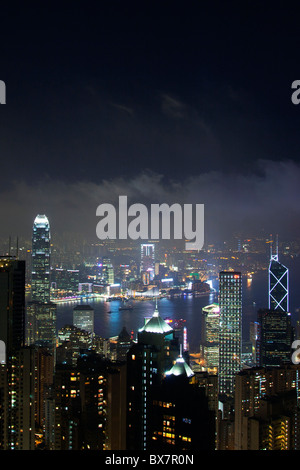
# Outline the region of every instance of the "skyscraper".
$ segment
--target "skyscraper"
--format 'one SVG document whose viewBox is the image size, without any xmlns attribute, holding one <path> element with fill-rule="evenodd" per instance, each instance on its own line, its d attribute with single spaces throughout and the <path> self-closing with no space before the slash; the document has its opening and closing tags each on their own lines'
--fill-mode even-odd
<svg viewBox="0 0 300 470">
<path fill-rule="evenodd" d="M 241 370 L 241 351 L 242 329 L 242 277 L 241 272 L 225 271 L 220 273 L 219 278 L 219 295 L 220 317 L 219 348 L 219 367 L 218 371 L 219 383 L 219 393 L 233 398 L 234 392 L 235 375 Z"/>
<path fill-rule="evenodd" d="M 0 339 L 5 345 L 5 363 L 0 364 L 0 449 L 9 450 L 17 449 L 24 450 L 32 450 L 34 446 L 34 366 L 34 350 L 24 347 L 25 339 L 25 262 L 11 257 L 0 257 Z"/>
<path fill-rule="evenodd" d="M 141 244 L 141 257 L 140 270 L 143 280 L 145 284 L 150 282 L 154 278 L 155 270 L 155 248 L 154 244 Z"/>
<path fill-rule="evenodd" d="M 293 329 L 291 323 L 291 314 L 280 310 L 276 310 L 260 309 L 258 312 L 259 334 L 258 340 L 259 346 L 259 366 L 279 366 L 285 362 L 291 362 L 291 347 L 293 340 Z"/>
<path fill-rule="evenodd" d="M 269 310 L 280 310 L 285 312 L 289 311 L 289 269 L 279 262 L 278 257 L 278 247 L 275 255 L 271 254 L 269 269 Z"/>
<path fill-rule="evenodd" d="M 31 288 L 32 296 L 32 301 L 45 302 L 50 302 L 50 225 L 48 219 L 45 215 L 37 215 L 34 221 L 33 227 L 32 244 L 32 284 Z"/>
<path fill-rule="evenodd" d="M 0 257 L 0 338 L 4 343 L 6 347 L 6 352 L 8 353 L 12 350 L 20 349 L 24 345 L 25 337 L 25 262 L 12 257 Z"/>
<path fill-rule="evenodd" d="M 201 344 L 202 354 L 204 359 L 205 365 L 207 369 L 217 369 L 219 364 L 219 335 L 220 313 L 220 308 L 218 304 L 213 304 L 202 307 L 201 339 Z"/>
<path fill-rule="evenodd" d="M 50 225 L 48 219 L 45 215 L 37 215 L 34 221 L 32 239 L 32 268 L 31 291 L 32 301 L 27 304 L 27 340 L 28 344 L 38 344 L 47 347 L 53 354 L 55 350 L 56 318 L 56 305 L 50 301 Z"/>
<path fill-rule="evenodd" d="M 166 371 L 170 370 L 178 355 L 179 346 L 172 327 L 161 318 L 157 308 L 157 306 L 153 315 L 138 332 L 138 342 L 133 344 L 127 355 L 127 401 L 128 405 L 127 424 L 127 450 L 148 450 L 151 440 L 151 428 L 149 424 L 153 413 L 153 392 L 154 388 L 160 385 Z"/>
<path fill-rule="evenodd" d="M 91 336 L 92 337 L 94 333 L 94 309 L 89 305 L 77 305 L 73 310 L 73 325 L 80 329 L 88 332 Z"/>
</svg>

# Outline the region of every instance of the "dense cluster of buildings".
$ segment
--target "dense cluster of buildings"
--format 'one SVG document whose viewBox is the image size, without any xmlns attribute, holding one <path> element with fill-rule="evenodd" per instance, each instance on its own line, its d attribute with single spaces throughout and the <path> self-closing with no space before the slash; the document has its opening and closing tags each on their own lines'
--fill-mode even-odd
<svg viewBox="0 0 300 470">
<path fill-rule="evenodd" d="M 219 288 L 218 303 L 208 305 L 202 310 L 201 351 L 204 365 L 200 368 L 193 367 L 182 333 L 161 317 L 157 304 L 151 317 L 145 319 L 135 338 L 124 328 L 118 336 L 105 340 L 94 335 L 94 310 L 88 305 L 77 305 L 73 311 L 73 323 L 56 331 L 56 306 L 51 297 L 51 288 L 72 290 L 79 280 L 77 270 L 56 270 L 55 277 L 51 277 L 50 251 L 50 226 L 46 216 L 38 215 L 33 225 L 31 279 L 31 302 L 25 303 L 26 262 L 12 256 L 0 257 L 0 450 L 117 450 L 163 452 L 214 450 L 273 450 L 300 449 L 298 430 L 300 364 L 292 360 L 292 345 L 295 335 L 289 310 L 288 269 L 279 262 L 278 253 L 271 256 L 269 271 L 269 308 L 259 310 L 256 321 L 251 324 L 251 363 L 242 361 L 242 273 L 233 269 L 219 272 Z M 142 245 L 140 275 L 143 285 L 148 286 L 160 269 L 155 266 L 154 247 L 151 243 Z M 105 285 L 114 286 L 112 265 L 107 261 L 104 268 Z"/>
</svg>

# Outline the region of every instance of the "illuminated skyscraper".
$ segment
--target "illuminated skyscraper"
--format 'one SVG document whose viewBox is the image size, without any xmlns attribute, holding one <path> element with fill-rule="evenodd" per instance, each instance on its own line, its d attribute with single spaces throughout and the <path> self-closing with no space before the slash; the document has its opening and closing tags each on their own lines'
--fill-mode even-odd
<svg viewBox="0 0 300 470">
<path fill-rule="evenodd" d="M 280 310 L 284 312 L 289 312 L 289 270 L 282 264 L 278 260 L 278 248 L 277 253 L 271 256 L 269 267 L 269 310 Z"/>
<path fill-rule="evenodd" d="M 202 308 L 202 318 L 201 331 L 202 341 L 201 339 L 202 354 L 204 359 L 205 365 L 208 369 L 217 369 L 219 364 L 219 334 L 220 312 L 220 308 L 218 304 L 212 304 Z"/>
<path fill-rule="evenodd" d="M 32 244 L 32 284 L 31 288 L 32 294 L 32 301 L 45 302 L 50 302 L 50 227 L 48 219 L 45 215 L 37 215 L 34 221 L 33 227 Z"/>
<path fill-rule="evenodd" d="M 32 272 L 31 287 L 32 301 L 27 304 L 27 343 L 40 345 L 48 348 L 51 352 L 55 352 L 56 330 L 56 305 L 50 301 L 50 227 L 48 219 L 45 215 L 37 215 L 34 221 L 33 227 L 32 244 Z"/>
<path fill-rule="evenodd" d="M 82 330 L 86 331 L 92 336 L 94 333 L 94 312 L 93 308 L 88 305 L 77 305 L 73 310 L 73 325 Z"/>
<path fill-rule="evenodd" d="M 154 244 L 141 244 L 141 256 L 140 271 L 143 278 L 143 283 L 147 284 L 154 278 L 155 272 L 155 248 Z"/>
<path fill-rule="evenodd" d="M 170 325 L 162 319 L 156 307 L 153 317 L 145 321 L 145 325 L 138 331 L 138 342 L 133 344 L 127 354 L 127 400 L 128 404 L 127 425 L 127 450 L 148 450 L 152 439 L 150 422 L 153 415 L 153 392 L 154 388 L 160 385 L 166 371 L 170 370 L 178 356 L 179 348 L 177 339 L 175 337 L 174 331 Z"/>
<path fill-rule="evenodd" d="M 235 377 L 241 368 L 241 351 L 242 329 L 242 277 L 240 272 L 235 272 L 230 271 L 226 272 L 221 272 L 219 276 L 219 295 L 220 317 L 219 348 L 219 368 L 218 372 L 219 382 L 219 394 L 231 397 L 234 395 L 234 387 Z"/>
<path fill-rule="evenodd" d="M 280 310 L 259 309 L 258 313 L 259 333 L 259 337 L 258 341 L 259 345 L 259 366 L 280 366 L 282 363 L 291 362 L 291 345 L 293 341 L 293 329 L 291 323 L 291 314 Z"/>
</svg>

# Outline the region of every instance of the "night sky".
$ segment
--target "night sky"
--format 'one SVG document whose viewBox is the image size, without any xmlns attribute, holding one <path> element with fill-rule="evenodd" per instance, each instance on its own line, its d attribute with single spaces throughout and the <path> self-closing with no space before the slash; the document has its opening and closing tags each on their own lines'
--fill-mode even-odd
<svg viewBox="0 0 300 470">
<path fill-rule="evenodd" d="M 83 235 L 90 240 L 95 239 L 96 207 L 103 202 L 113 202 L 121 194 L 126 194 L 134 202 L 185 202 L 205 204 L 206 243 L 226 236 L 235 231 L 277 233 L 282 237 L 299 237 L 300 203 L 300 107 L 291 102 L 291 83 L 300 78 L 300 8 L 284 2 L 143 1 L 15 2 L 1 5 L 0 79 L 6 82 L 7 104 L 0 107 L 0 145 L 1 167 L 0 208 L 1 225 L 0 236 L 29 236 L 36 213 L 47 213 L 54 233 L 68 232 Z"/>
</svg>

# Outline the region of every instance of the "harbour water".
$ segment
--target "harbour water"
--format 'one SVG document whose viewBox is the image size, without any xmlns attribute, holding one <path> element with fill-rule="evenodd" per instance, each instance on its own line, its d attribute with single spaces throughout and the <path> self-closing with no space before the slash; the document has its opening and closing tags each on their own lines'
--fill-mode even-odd
<svg viewBox="0 0 300 470">
<path fill-rule="evenodd" d="M 118 335 L 125 325 L 128 332 L 136 336 L 138 329 L 142 327 L 146 317 L 151 317 L 155 308 L 155 301 L 130 301 L 134 308 L 130 310 L 119 310 L 122 301 L 106 302 L 102 299 L 89 299 L 88 301 L 82 300 L 81 303 L 88 303 L 94 310 L 94 325 L 95 333 L 103 338 L 107 338 Z M 190 352 L 198 354 L 201 335 L 201 323 L 202 307 L 219 300 L 216 292 L 210 294 L 197 297 L 188 296 L 173 298 L 163 298 L 158 301 L 158 308 L 162 318 L 183 319 L 187 328 L 187 336 Z M 243 302 L 242 335 L 244 340 L 249 340 L 249 327 L 251 321 L 256 321 L 258 308 L 268 308 L 268 271 L 264 270 L 254 274 L 252 280 L 243 277 Z M 292 262 L 290 267 L 290 311 L 292 315 L 292 321 L 294 325 L 298 315 L 296 311 L 300 305 L 300 294 L 296 279 L 300 279 L 299 272 L 299 260 Z M 73 309 L 81 301 L 57 304 L 57 329 L 67 324 L 72 324 Z"/>
</svg>

